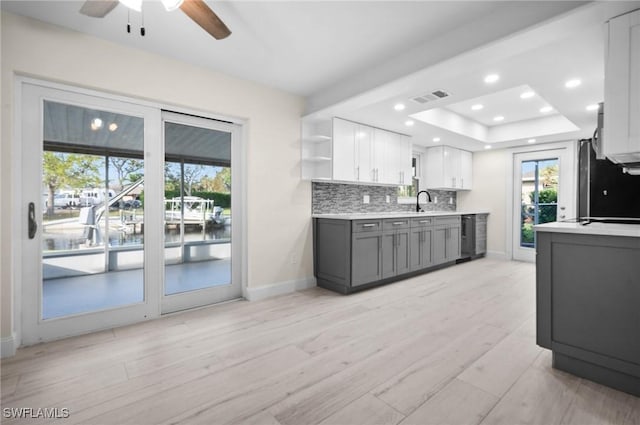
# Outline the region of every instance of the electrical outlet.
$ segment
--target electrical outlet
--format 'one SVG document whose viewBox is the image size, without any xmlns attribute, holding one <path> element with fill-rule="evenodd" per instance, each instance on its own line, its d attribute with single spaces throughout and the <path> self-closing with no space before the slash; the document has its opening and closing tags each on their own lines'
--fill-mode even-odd
<svg viewBox="0 0 640 425">
<path fill-rule="evenodd" d="M 386 203 L 390 203 L 390 196 L 388 195 L 386 195 Z"/>
<path fill-rule="evenodd" d="M 298 263 L 298 258 L 297 253 L 292 253 L 290 257 L 290 261 L 292 265 L 294 265 Z"/>
<path fill-rule="evenodd" d="M 363 203 L 365 204 L 369 204 L 370 202 L 370 197 L 368 194 L 363 196 Z"/>
<path fill-rule="evenodd" d="M 453 197 L 449 198 L 449 204 L 452 205 L 453 205 L 454 201 L 453 203 L 453 198 L 451 198 Z"/>
<path fill-rule="evenodd" d="M 438 201 L 438 200 L 437 196 L 434 196 L 433 199 L 433 203 L 437 203 Z"/>
</svg>

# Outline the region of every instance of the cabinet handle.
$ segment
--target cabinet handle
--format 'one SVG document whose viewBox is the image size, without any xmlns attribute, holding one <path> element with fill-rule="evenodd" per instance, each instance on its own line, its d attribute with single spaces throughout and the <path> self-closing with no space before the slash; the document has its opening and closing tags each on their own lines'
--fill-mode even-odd
<svg viewBox="0 0 640 425">
<path fill-rule="evenodd" d="M 379 171 L 377 167 L 375 170 L 375 181 L 378 182 L 379 180 Z"/>
<path fill-rule="evenodd" d="M 363 224 L 362 227 L 366 227 L 367 228 L 371 227 L 375 227 L 379 224 L 375 223 L 366 223 L 368 224 Z"/>
<path fill-rule="evenodd" d="M 423 221 L 419 221 L 419 223 L 430 223 L 430 220 L 421 220 Z"/>
<path fill-rule="evenodd" d="M 360 166 L 356 167 L 356 180 L 360 181 L 358 180 L 360 180 L 359 173 L 359 167 Z"/>
<path fill-rule="evenodd" d="M 394 222 L 391 224 L 396 225 L 401 225 L 406 223 L 404 222 Z"/>
<path fill-rule="evenodd" d="M 464 186 L 464 181 L 462 177 L 461 180 L 461 186 L 459 187 L 463 188 Z"/>
</svg>

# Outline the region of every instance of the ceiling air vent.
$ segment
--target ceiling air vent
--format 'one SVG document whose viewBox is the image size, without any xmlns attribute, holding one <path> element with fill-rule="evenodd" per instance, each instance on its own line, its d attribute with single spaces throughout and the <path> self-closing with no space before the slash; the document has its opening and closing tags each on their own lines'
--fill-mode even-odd
<svg viewBox="0 0 640 425">
<path fill-rule="evenodd" d="M 412 98 L 413 101 L 420 104 L 424 104 L 428 102 L 435 101 L 447 97 L 451 94 L 443 90 L 435 90 L 435 91 L 416 97 Z"/>
</svg>

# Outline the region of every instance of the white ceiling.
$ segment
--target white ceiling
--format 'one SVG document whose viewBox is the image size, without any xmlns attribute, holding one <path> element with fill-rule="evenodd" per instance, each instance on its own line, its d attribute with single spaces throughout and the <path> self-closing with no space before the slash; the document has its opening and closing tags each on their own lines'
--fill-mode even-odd
<svg viewBox="0 0 640 425">
<path fill-rule="evenodd" d="M 337 116 L 412 135 L 417 143 L 431 146 L 433 137 L 440 137 L 442 143 L 473 150 L 482 149 L 485 142 L 418 121 L 411 129 L 403 124 L 409 115 L 425 110 L 407 99 L 437 89 L 446 89 L 452 96 L 429 105 L 455 112 L 456 105 L 478 97 L 491 100 L 493 94 L 528 84 L 543 99 L 555 107 L 553 115 L 561 115 L 578 127 L 577 131 L 539 137 L 539 142 L 589 136 L 595 125 L 595 113 L 585 111 L 585 105 L 603 100 L 603 22 L 618 13 L 640 7 L 640 2 L 512 1 L 217 1 L 207 0 L 208 4 L 227 24 L 233 33 L 228 39 L 216 41 L 179 11 L 168 13 L 158 1 L 144 0 L 145 37 L 138 36 L 141 15 L 131 12 L 132 34 L 126 34 L 127 10 L 122 4 L 102 20 L 79 15 L 80 1 L 1 1 L 2 10 L 31 17 L 133 47 L 143 49 L 305 96 L 310 120 Z M 500 146 L 525 143 L 536 128 L 552 124 L 533 120 L 508 120 L 506 111 Z M 584 84 L 569 93 L 563 86 L 566 79 L 580 77 Z M 502 76 L 498 83 L 487 87 L 482 80 L 488 72 L 497 72 Z M 404 111 L 398 112 L 391 107 L 400 100 L 408 105 Z M 515 111 L 516 103 L 503 107 Z M 518 129 L 517 123 L 529 123 Z"/>
</svg>

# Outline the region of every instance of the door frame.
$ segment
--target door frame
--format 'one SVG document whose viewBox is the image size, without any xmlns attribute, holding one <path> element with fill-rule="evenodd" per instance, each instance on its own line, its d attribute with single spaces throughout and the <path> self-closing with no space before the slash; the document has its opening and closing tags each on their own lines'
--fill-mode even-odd
<svg viewBox="0 0 640 425">
<path fill-rule="evenodd" d="M 575 141 L 565 141 L 510 149 L 506 159 L 508 164 L 507 175 L 512 178 L 507 178 L 506 198 L 506 227 L 505 238 L 506 258 L 510 260 L 535 262 L 535 252 L 532 248 L 528 253 L 518 252 L 515 247 L 516 229 L 515 219 L 520 217 L 521 200 L 521 193 L 516 194 L 519 184 L 518 180 L 520 170 L 516 169 L 515 164 L 517 160 L 517 155 L 530 154 L 541 157 L 545 156 L 545 152 L 549 152 L 549 158 L 558 156 L 560 164 L 560 182 L 567 182 L 563 185 L 562 198 L 558 199 L 558 205 L 562 199 L 567 218 L 575 218 L 577 202 L 577 149 Z"/>
<path fill-rule="evenodd" d="M 145 289 L 145 300 L 156 299 L 143 310 L 138 309 L 108 321 L 95 320 L 96 315 L 103 314 L 104 310 L 79 315 L 88 318 L 86 325 L 68 331 L 69 319 L 76 319 L 78 315 L 46 320 L 52 325 L 46 332 L 35 338 L 33 316 L 26 317 L 34 308 L 24 308 L 25 295 L 33 296 L 33 285 L 26 285 L 25 280 L 35 278 L 24 272 L 23 260 L 29 245 L 27 237 L 27 203 L 32 201 L 31 197 L 22 193 L 22 172 L 23 154 L 22 150 L 24 91 L 25 86 L 37 86 L 46 91 L 61 91 L 79 99 L 100 99 L 109 105 L 126 104 L 133 107 L 151 111 L 157 115 L 157 128 L 148 128 L 149 123 L 145 122 L 145 159 L 159 154 L 158 149 L 164 150 L 164 146 L 152 148 L 151 136 L 161 141 L 161 112 L 165 110 L 224 122 L 234 127 L 236 144 L 232 153 L 237 158 L 232 167 L 232 176 L 237 195 L 232 197 L 233 207 L 237 213 L 232 221 L 235 242 L 233 276 L 239 280 L 239 296 L 246 296 L 247 257 L 248 253 L 246 231 L 247 220 L 246 205 L 246 150 L 248 134 L 245 127 L 249 123 L 243 118 L 217 115 L 204 111 L 170 104 L 139 99 L 16 74 L 14 81 L 12 148 L 13 159 L 10 171 L 12 178 L 11 206 L 15 214 L 11 214 L 13 223 L 11 261 L 13 266 L 12 293 L 12 312 L 15 347 L 131 324 L 159 317 L 162 313 L 161 285 L 149 283 L 164 278 L 164 239 L 159 212 L 157 223 L 151 223 L 158 231 L 149 233 L 151 241 L 145 238 L 145 263 L 148 273 L 144 273 Z M 148 169 L 145 163 L 145 176 L 164 182 L 164 159 Z M 159 189 L 146 194 L 148 200 L 163 208 L 163 191 Z M 42 271 L 38 270 L 37 277 L 41 292 Z M 41 321 L 40 306 L 36 306 L 37 322 Z M 120 312 L 129 306 L 106 310 Z M 42 126 L 40 121 L 36 130 L 42 135 Z M 91 101 L 88 106 L 96 107 L 95 102 Z M 37 203 L 43 202 L 38 194 Z M 74 102 L 80 106 L 87 106 L 80 102 Z M 148 259 L 153 266 L 146 266 Z M 126 107 L 124 113 L 132 113 Z M 40 295 L 35 303 L 40 304 Z M 122 108 L 109 108 L 117 111 Z M 36 241 L 42 240 L 37 236 Z"/>
</svg>

